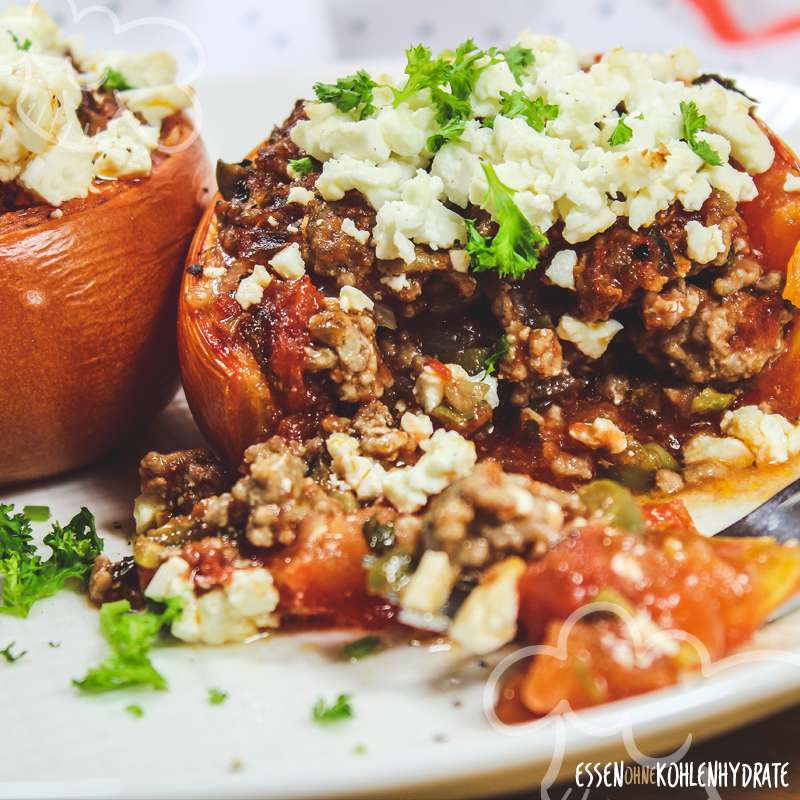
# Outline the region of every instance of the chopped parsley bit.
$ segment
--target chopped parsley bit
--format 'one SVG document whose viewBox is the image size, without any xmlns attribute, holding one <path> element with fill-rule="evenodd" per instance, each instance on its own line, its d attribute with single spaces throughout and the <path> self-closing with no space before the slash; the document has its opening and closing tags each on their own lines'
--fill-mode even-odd
<svg viewBox="0 0 800 800">
<path fill-rule="evenodd" d="M 18 50 L 21 51 L 26 52 L 30 50 L 32 46 L 32 42 L 30 38 L 25 38 L 22 42 L 19 38 L 17 34 L 10 30 L 7 30 L 8 33 Z"/>
<path fill-rule="evenodd" d="M 351 661 L 356 661 L 364 658 L 373 655 L 383 649 L 383 642 L 379 637 L 372 635 L 368 635 L 344 645 L 342 652 L 345 659 Z"/>
<path fill-rule="evenodd" d="M 304 177 L 317 170 L 318 168 L 316 162 L 309 156 L 298 159 L 293 159 L 288 161 L 288 168 L 297 176 Z"/>
<path fill-rule="evenodd" d="M 12 654 L 12 649 L 16 643 L 12 641 L 11 643 L 6 646 L 3 650 L 0 650 L 0 655 L 5 659 L 7 663 L 15 663 L 27 654 L 25 650 L 17 652 L 16 654 Z"/>
<path fill-rule="evenodd" d="M 706 116 L 700 114 L 695 101 L 687 102 L 683 101 L 679 104 L 683 122 L 683 138 L 697 155 L 707 163 L 713 166 L 719 166 L 723 163 L 720 155 L 705 141 L 696 139 L 696 133 L 706 130 Z"/>
<path fill-rule="evenodd" d="M 51 548 L 52 554 L 46 562 L 41 559 L 33 543 L 30 519 L 23 513 L 12 515 L 14 506 L 0 504 L 0 575 L 4 577 L 0 608 L 0 613 L 26 618 L 34 602 L 55 594 L 70 580 L 84 581 L 88 576 L 96 557 L 103 550 L 103 543 L 96 533 L 94 517 L 85 507 L 63 528 L 54 522 L 50 533 L 44 537 L 44 544 Z"/>
<path fill-rule="evenodd" d="M 53 649 L 55 649 L 60 648 L 61 644 L 61 642 L 52 641 L 48 641 L 48 646 Z"/>
<path fill-rule="evenodd" d="M 46 522 L 50 517 L 51 512 L 49 506 L 39 505 L 27 505 L 23 507 L 23 514 L 32 522 Z"/>
<path fill-rule="evenodd" d="M 359 119 L 365 119 L 374 113 L 376 109 L 373 100 L 373 91 L 377 84 L 366 71 L 362 69 L 351 75 L 337 80 L 335 84 L 316 83 L 313 88 L 319 101 L 334 104 L 338 110 L 346 113 L 355 112 Z"/>
<path fill-rule="evenodd" d="M 180 614 L 181 602 L 179 598 L 169 598 L 163 611 L 151 610 L 133 612 L 127 599 L 103 604 L 100 613 L 101 632 L 111 647 L 111 653 L 96 667 L 89 670 L 83 679 L 71 681 L 77 688 L 86 693 L 97 693 L 137 686 L 150 686 L 159 690 L 167 689 L 167 682 L 151 663 L 149 652 L 160 631 Z"/>
<path fill-rule="evenodd" d="M 445 144 L 449 141 L 457 141 L 463 133 L 465 128 L 465 119 L 453 118 L 444 124 L 442 128 L 434 134 L 429 137 L 426 144 L 428 150 L 433 153 L 437 152 Z"/>
<path fill-rule="evenodd" d="M 366 745 L 360 743 L 354 746 L 354 754 L 361 756 L 366 754 Z"/>
<path fill-rule="evenodd" d="M 392 548 L 396 542 L 394 531 L 394 525 L 390 522 L 385 524 L 380 522 L 377 517 L 373 516 L 363 524 L 362 530 L 367 542 L 370 551 L 383 552 Z"/>
<path fill-rule="evenodd" d="M 466 250 L 471 257 L 473 272 L 482 272 L 495 268 L 501 278 L 519 279 L 538 266 L 540 252 L 549 242 L 538 228 L 529 223 L 513 200 L 513 190 L 503 184 L 490 164 L 484 162 L 482 166 L 488 182 L 487 196 L 484 206 L 491 199 L 494 219 L 499 223 L 499 229 L 494 238 L 490 240 L 482 236 L 472 220 L 466 220 L 468 235 Z"/>
<path fill-rule="evenodd" d="M 516 45 L 506 50 L 501 52 L 509 68 L 517 83 L 521 86 L 524 72 L 535 63 L 535 59 L 533 51 L 520 45 Z"/>
<path fill-rule="evenodd" d="M 501 92 L 501 101 L 500 114 L 510 118 L 521 117 L 533 128 L 538 132 L 543 132 L 547 122 L 556 119 L 559 113 L 559 106 L 545 103 L 541 96 L 532 101 L 520 89 L 510 93 Z"/>
<path fill-rule="evenodd" d="M 619 119 L 609 139 L 609 144 L 613 147 L 625 144 L 631 140 L 634 131 L 629 127 L 625 121 L 626 116 L 622 115 Z"/>
<path fill-rule="evenodd" d="M 142 718 L 144 715 L 144 711 L 140 705 L 136 704 L 131 704 L 125 707 L 125 711 L 134 717 L 138 718 Z"/>
<path fill-rule="evenodd" d="M 208 702 L 212 705 L 219 705 L 225 702 L 229 696 L 228 692 L 222 690 L 217 688 L 210 688 L 208 691 Z"/>
<path fill-rule="evenodd" d="M 484 365 L 484 376 L 490 376 L 496 373 L 499 365 L 504 356 L 509 352 L 510 348 L 508 340 L 506 336 L 502 336 L 499 341 L 495 349 L 486 359 Z"/>
<path fill-rule="evenodd" d="M 104 72 L 99 88 L 110 91 L 125 91 L 133 88 L 127 81 L 121 72 L 111 67 L 107 67 Z"/>
<path fill-rule="evenodd" d="M 347 694 L 340 694 L 334 703 L 328 705 L 323 698 L 319 698 L 312 708 L 312 717 L 313 721 L 319 724 L 325 725 L 343 721 L 352 718 L 354 715 L 350 702 L 351 696 Z"/>
</svg>

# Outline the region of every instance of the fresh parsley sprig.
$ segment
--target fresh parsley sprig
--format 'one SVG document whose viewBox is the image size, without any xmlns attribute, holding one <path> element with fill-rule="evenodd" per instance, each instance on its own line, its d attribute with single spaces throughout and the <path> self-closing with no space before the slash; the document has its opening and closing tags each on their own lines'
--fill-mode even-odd
<svg viewBox="0 0 800 800">
<path fill-rule="evenodd" d="M 297 159 L 292 159 L 288 161 L 288 169 L 295 174 L 291 177 L 305 177 L 315 171 L 319 171 L 319 164 L 312 158 L 307 156 Z"/>
<path fill-rule="evenodd" d="M 13 505 L 0 505 L 0 573 L 3 577 L 0 613 L 25 618 L 36 601 L 56 594 L 70 580 L 85 581 L 97 557 L 103 549 L 103 541 L 97 536 L 93 514 L 84 508 L 63 528 L 57 523 L 53 524 L 51 532 L 44 537 L 44 544 L 51 548 L 52 554 L 46 561 L 42 559 L 33 543 L 31 520 L 23 513 L 13 514 Z"/>
<path fill-rule="evenodd" d="M 362 69 L 353 74 L 337 80 L 335 84 L 316 83 L 313 88 L 319 101 L 334 104 L 338 110 L 347 113 L 353 112 L 356 117 L 363 120 L 372 115 L 376 111 L 373 93 L 377 85 L 368 73 Z"/>
<path fill-rule="evenodd" d="M 697 133 L 704 131 L 706 127 L 706 116 L 699 113 L 698 107 L 694 101 L 687 102 L 681 101 L 680 107 L 683 129 L 683 138 L 697 155 L 710 165 L 719 167 L 723 162 L 718 152 L 713 149 L 707 141 L 697 139 Z"/>
<path fill-rule="evenodd" d="M 208 691 L 208 701 L 210 705 L 221 705 L 228 699 L 229 693 L 218 688 L 210 688 Z"/>
<path fill-rule="evenodd" d="M 621 115 L 609 139 L 609 144 L 613 147 L 619 146 L 625 144 L 631 140 L 633 134 L 633 130 L 626 122 L 626 115 Z"/>
<path fill-rule="evenodd" d="M 484 162 L 482 166 L 488 182 L 486 205 L 491 201 L 492 214 L 499 227 L 497 233 L 492 240 L 482 236 L 472 220 L 466 220 L 468 236 L 466 251 L 471 256 L 473 272 L 482 272 L 494 269 L 501 278 L 519 279 L 538 266 L 540 252 L 549 242 L 541 231 L 527 220 L 514 202 L 512 190 L 501 182 L 492 166 Z"/>
<path fill-rule="evenodd" d="M 127 599 L 103 604 L 100 613 L 100 624 L 101 632 L 111 648 L 110 654 L 98 666 L 93 668 L 80 680 L 73 679 L 72 683 L 82 692 L 95 694 L 124 688 L 148 686 L 158 690 L 167 689 L 167 681 L 155 668 L 150 659 L 150 650 L 161 630 L 175 619 L 181 612 L 181 600 L 170 597 L 162 611 L 154 608 L 140 612 L 133 612 Z"/>
<path fill-rule="evenodd" d="M 501 52 L 508 67 L 515 79 L 518 85 L 522 85 L 524 74 L 535 62 L 535 57 L 533 51 L 529 48 L 519 45 L 515 45 L 510 48 Z"/>
<path fill-rule="evenodd" d="M 100 84 L 100 88 L 104 90 L 113 91 L 125 91 L 134 88 L 126 79 L 120 71 L 111 67 L 107 67 L 104 72 Z"/>
<path fill-rule="evenodd" d="M 16 642 L 12 642 L 0 651 L 0 655 L 5 659 L 7 663 L 12 664 L 18 661 L 27 654 L 27 650 L 18 651 L 12 654 L 12 650 L 15 646 Z"/>
<path fill-rule="evenodd" d="M 351 696 L 347 694 L 340 694 L 334 702 L 329 705 L 323 698 L 319 698 L 314 705 L 312 709 L 312 720 L 318 724 L 326 725 L 343 721 L 352 718 L 354 714 L 351 704 L 350 705 Z"/>
<path fill-rule="evenodd" d="M 351 642 L 343 646 L 342 653 L 345 660 L 352 661 L 360 660 L 376 653 L 383 649 L 383 643 L 381 639 L 374 635 L 368 635 Z"/>
<path fill-rule="evenodd" d="M 484 363 L 484 376 L 490 376 L 496 373 L 503 358 L 510 351 L 510 346 L 507 338 L 504 334 L 499 340 L 494 350 L 486 359 Z"/>
<path fill-rule="evenodd" d="M 500 91 L 501 103 L 499 114 L 509 118 L 521 117 L 533 128 L 538 132 L 543 132 L 547 122 L 556 119 L 559 113 L 559 105 L 548 104 L 540 97 L 531 100 L 522 90 L 516 90 L 510 93 Z"/>
<path fill-rule="evenodd" d="M 26 52 L 30 50 L 32 46 L 32 42 L 31 39 L 26 37 L 24 40 L 20 40 L 19 36 L 15 32 L 8 30 L 7 32 L 14 43 L 17 49 L 20 51 Z"/>
</svg>

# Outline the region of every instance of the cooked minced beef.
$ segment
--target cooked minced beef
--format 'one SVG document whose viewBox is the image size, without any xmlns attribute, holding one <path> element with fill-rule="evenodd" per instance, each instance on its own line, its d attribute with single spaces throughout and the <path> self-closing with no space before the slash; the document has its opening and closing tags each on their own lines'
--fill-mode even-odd
<svg viewBox="0 0 800 800">
<path fill-rule="evenodd" d="M 718 432 L 719 411 L 699 416 L 691 412 L 691 398 L 708 384 L 742 393 L 744 383 L 769 365 L 781 351 L 790 315 L 782 298 L 783 275 L 768 271 L 762 254 L 750 244 L 746 224 L 731 199 L 715 190 L 698 212 L 687 212 L 677 204 L 657 215 L 654 225 L 634 232 L 623 219 L 588 241 L 574 246 L 562 241 L 559 223 L 548 233 L 550 243 L 541 256 L 541 266 L 520 280 L 500 280 L 495 272 L 475 273 L 456 268 L 448 252 L 417 245 L 414 263 L 377 259 L 373 245 L 351 234 L 373 229 L 376 215 L 359 193 L 350 190 L 341 201 L 327 203 L 317 195 L 305 205 L 286 202 L 292 186 L 313 191 L 318 172 L 293 179 L 287 162 L 303 156 L 288 134 L 305 114 L 301 103 L 273 133 L 251 160 L 228 168 L 223 201 L 218 204 L 219 242 L 243 275 L 256 263 L 266 263 L 290 243 L 298 243 L 306 267 L 305 289 L 292 301 L 294 329 L 290 337 L 279 335 L 284 318 L 272 284 L 261 302 L 245 312 L 239 329 L 264 370 L 285 395 L 287 410 L 353 416 L 359 404 L 381 399 L 397 422 L 401 409 L 418 407 L 413 387 L 428 359 L 461 365 L 471 376 L 482 372 L 486 359 L 503 344 L 495 364 L 500 383 L 500 409 L 464 420 L 450 409 L 431 415 L 441 424 L 473 437 L 483 455 L 493 455 L 511 468 L 567 486 L 614 470 L 624 457 L 588 447 L 568 434 L 571 424 L 592 421 L 603 411 L 636 446 L 653 441 L 677 458 L 684 440 L 698 431 Z M 559 319 L 567 314 L 587 324 L 618 318 L 625 325 L 601 358 L 590 358 L 555 332 Z M 719 226 L 725 249 L 709 264 L 698 264 L 689 258 L 686 227 L 689 222 Z M 556 287 L 545 274 L 548 263 L 562 249 L 576 250 L 575 291 Z M 356 286 L 378 304 L 375 310 L 353 315 L 336 310 L 331 300 L 343 286 Z M 498 228 L 484 211 L 468 209 L 482 235 L 493 236 Z M 675 405 L 668 393 L 683 393 L 690 401 Z"/>
</svg>

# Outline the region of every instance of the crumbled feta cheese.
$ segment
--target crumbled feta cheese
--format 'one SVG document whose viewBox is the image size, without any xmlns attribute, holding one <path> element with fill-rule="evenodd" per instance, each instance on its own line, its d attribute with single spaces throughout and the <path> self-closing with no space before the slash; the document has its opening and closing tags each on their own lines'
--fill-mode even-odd
<svg viewBox="0 0 800 800">
<path fill-rule="evenodd" d="M 57 206 L 71 199 L 87 196 L 95 179 L 147 175 L 151 169 L 151 152 L 158 146 L 160 119 L 149 117 L 144 106 L 138 105 L 136 92 L 153 92 L 150 88 L 117 93 L 122 113 L 110 121 L 105 129 L 90 137 L 84 133 L 78 114 L 83 92 L 95 90 L 105 67 L 115 63 L 123 64 L 130 75 L 129 82 L 138 81 L 144 86 L 151 80 L 163 77 L 167 82 L 158 88 L 169 96 L 177 88 L 170 83 L 174 78 L 174 62 L 165 54 L 128 54 L 116 52 L 84 57 L 63 37 L 52 19 L 37 5 L 24 9 L 12 8 L 0 13 L 0 182 L 7 183 L 14 181 L 45 203 Z M 21 41 L 30 40 L 30 46 L 24 50 L 17 47 L 10 33 Z M 172 105 L 172 111 L 185 107 L 191 100 L 190 94 L 187 101 Z M 143 124 L 132 112 L 142 113 L 149 124 Z"/>
<path fill-rule="evenodd" d="M 141 114 L 148 124 L 158 126 L 167 117 L 192 105 L 195 94 L 191 88 L 174 84 L 121 91 L 117 94 L 126 107 L 132 111 Z"/>
<path fill-rule="evenodd" d="M 286 200 L 287 204 L 296 203 L 302 205 L 306 205 L 315 197 L 314 193 L 302 187 L 294 186 L 289 190 Z"/>
<path fill-rule="evenodd" d="M 406 274 L 402 272 L 402 274 L 383 277 L 380 280 L 381 283 L 389 287 L 392 291 L 400 293 L 411 286 L 410 282 Z"/>
<path fill-rule="evenodd" d="M 800 192 L 800 176 L 790 172 L 786 176 L 783 187 L 785 192 Z"/>
<path fill-rule="evenodd" d="M 268 263 L 278 275 L 286 279 L 297 279 L 301 277 L 305 274 L 305 264 L 300 251 L 300 247 L 298 243 L 292 243 L 283 249 L 275 256 L 271 259 Z"/>
<path fill-rule="evenodd" d="M 425 453 L 414 465 L 389 471 L 384 480 L 384 493 L 388 500 L 401 512 L 409 513 L 417 510 L 425 505 L 430 497 L 440 493 L 455 480 L 468 474 L 475 465 L 477 458 L 474 444 L 456 432 L 440 429 L 435 432 L 431 438 L 420 443 L 420 447 Z"/>
<path fill-rule="evenodd" d="M 224 276 L 226 272 L 226 268 L 221 266 L 207 266 L 203 268 L 203 277 L 210 279 L 215 279 Z"/>
<path fill-rule="evenodd" d="M 352 219 L 348 217 L 342 221 L 341 228 L 342 233 L 349 236 L 362 244 L 365 244 L 369 241 L 370 235 L 369 231 L 362 230 L 357 227 Z"/>
<path fill-rule="evenodd" d="M 372 311 L 374 308 L 374 303 L 369 296 L 357 288 L 352 286 L 344 286 L 340 289 L 339 300 L 339 304 L 341 309 L 346 312 L 353 312 Z"/>
<path fill-rule="evenodd" d="M 752 176 L 768 169 L 775 155 L 768 137 L 751 116 L 748 100 L 714 82 L 694 86 L 698 61 L 687 50 L 649 56 L 614 48 L 597 60 L 587 61 L 566 43 L 553 38 L 526 36 L 520 40 L 532 48 L 536 64 L 524 75 L 523 92 L 559 107 L 559 115 L 538 133 L 522 118 L 509 119 L 499 113 L 503 93 L 520 89 L 505 63 L 491 65 L 481 73 L 470 98 L 473 116 L 495 118 L 491 129 L 470 118 L 459 140 L 445 143 L 435 155 L 427 151 L 426 140 L 438 127 L 430 98 L 421 92 L 396 107 L 377 98 L 391 93 L 376 90 L 377 116 L 359 121 L 325 103 L 306 104 L 308 119 L 297 123 L 291 135 L 298 145 L 324 163 L 317 187 L 326 199 L 339 200 L 348 189 L 358 189 L 379 213 L 376 241 L 388 258 L 413 259 L 413 242 L 443 247 L 442 229 L 452 233 L 459 223 L 444 212 L 447 202 L 465 209 L 469 203 L 485 207 L 487 185 L 481 162 L 492 163 L 500 179 L 515 191 L 515 202 L 529 221 L 545 231 L 561 220 L 564 239 L 570 243 L 585 241 L 625 216 L 633 229 L 652 224 L 657 214 L 677 201 L 688 211 L 699 210 L 714 188 L 729 193 L 735 202 L 752 200 L 757 192 Z M 693 101 L 707 118 L 707 130 L 696 134 L 719 154 L 723 164 L 710 166 L 684 140 L 680 103 Z M 419 169 L 427 170 L 443 184 L 430 214 L 430 197 L 405 198 L 405 188 Z M 608 142 L 623 103 L 632 135 L 627 144 L 614 146 Z M 744 166 L 745 172 L 733 166 L 731 159 Z"/>
<path fill-rule="evenodd" d="M 562 288 L 574 290 L 575 284 L 574 269 L 577 263 L 577 253 L 573 250 L 561 250 L 555 254 L 545 273 L 552 283 Z"/>
<path fill-rule="evenodd" d="M 264 289 L 274 280 L 263 265 L 256 265 L 251 274 L 240 281 L 235 294 L 235 299 L 244 310 L 248 310 L 252 305 L 256 305 L 262 301 Z"/>
<path fill-rule="evenodd" d="M 457 570 L 452 567 L 447 553 L 439 551 L 427 550 L 423 555 L 416 569 L 402 592 L 401 603 L 403 609 L 432 614 L 439 612 L 449 596 L 457 576 Z"/>
<path fill-rule="evenodd" d="M 174 83 L 177 76 L 178 66 L 172 55 L 165 51 L 149 52 L 130 52 L 113 50 L 95 52 L 79 58 L 79 65 L 86 78 L 98 82 L 102 79 L 107 69 L 111 68 L 119 72 L 129 86 L 137 88 L 152 87 Z"/>
<path fill-rule="evenodd" d="M 569 433 L 572 438 L 593 449 L 604 449 L 613 454 L 617 454 L 626 450 L 628 446 L 626 434 L 611 420 L 603 417 L 598 417 L 590 423 L 575 423 L 569 426 Z"/>
<path fill-rule="evenodd" d="M 466 274 L 469 270 L 470 264 L 470 255 L 464 250 L 450 250 L 450 258 L 453 269 L 457 272 Z"/>
<path fill-rule="evenodd" d="M 743 442 L 736 438 L 730 437 L 719 437 L 706 434 L 696 434 L 683 446 L 683 453 L 685 464 L 690 465 L 708 462 L 720 463 L 733 468 L 744 468 L 750 466 L 754 460 L 753 454 Z"/>
<path fill-rule="evenodd" d="M 371 458 L 361 455 L 358 439 L 343 433 L 334 433 L 327 440 L 326 447 L 331 457 L 334 468 L 338 476 L 342 479 L 355 491 L 358 498 L 362 500 L 373 499 L 381 496 L 383 492 L 383 485 L 386 473 L 383 467 Z"/>
<path fill-rule="evenodd" d="M 699 222 L 692 220 L 686 224 L 687 244 L 687 251 L 690 258 L 697 263 L 706 264 L 712 261 L 720 254 L 726 250 L 722 230 L 718 225 L 704 226 Z"/>
<path fill-rule="evenodd" d="M 433 425 L 431 419 L 427 415 L 421 414 L 415 414 L 406 411 L 401 418 L 400 423 L 401 429 L 419 441 L 432 437 L 433 432 Z"/>
<path fill-rule="evenodd" d="M 444 398 L 445 382 L 444 378 L 435 370 L 430 365 L 426 365 L 416 379 L 413 391 L 416 400 L 427 414 L 431 413 L 435 408 L 441 404 Z"/>
<path fill-rule="evenodd" d="M 450 638 L 470 653 L 481 655 L 494 651 L 513 640 L 516 635 L 519 604 L 519 581 L 526 568 L 525 562 L 519 557 L 510 557 L 492 567 L 483 577 L 480 584 L 470 593 L 457 613 L 450 630 Z"/>
<path fill-rule="evenodd" d="M 199 595 L 195 592 L 189 564 L 183 558 L 173 557 L 161 564 L 145 591 L 147 597 L 159 602 L 173 597 L 182 599 L 181 614 L 172 622 L 171 631 L 175 637 L 190 643 L 220 644 L 244 641 L 264 628 L 278 626 L 278 619 L 275 613 L 280 596 L 267 569 L 257 567 L 235 570 L 228 584 Z"/>
<path fill-rule="evenodd" d="M 593 359 L 598 359 L 604 354 L 614 336 L 623 329 L 623 325 L 617 321 L 612 319 L 604 322 L 585 323 L 569 315 L 563 315 L 557 328 L 557 334 L 563 340 L 571 342 L 583 353 Z"/>
<path fill-rule="evenodd" d="M 750 404 L 724 414 L 721 424 L 722 431 L 728 435 L 742 441 L 749 448 L 758 464 L 782 463 L 800 452 L 800 426 L 793 425 L 782 415 L 765 413 L 756 406 Z"/>
<path fill-rule="evenodd" d="M 457 241 L 464 241 L 466 236 L 463 219 L 444 205 L 440 199 L 443 195 L 442 180 L 420 169 L 416 176 L 404 184 L 400 200 L 386 202 L 378 211 L 373 235 L 378 258 L 390 260 L 400 258 L 409 264 L 416 259 L 415 243 L 427 244 L 434 250 L 452 247 Z"/>
</svg>

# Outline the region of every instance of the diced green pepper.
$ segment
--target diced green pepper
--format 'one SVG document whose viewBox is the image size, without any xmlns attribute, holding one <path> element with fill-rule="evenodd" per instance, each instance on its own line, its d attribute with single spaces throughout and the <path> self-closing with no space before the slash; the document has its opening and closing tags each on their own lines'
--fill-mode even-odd
<svg viewBox="0 0 800 800">
<path fill-rule="evenodd" d="M 656 472 L 661 469 L 678 470 L 679 465 L 675 458 L 659 444 L 652 442 L 644 445 L 634 442 L 620 457 L 614 467 L 609 470 L 610 476 L 634 491 L 645 491 L 653 487 Z"/>
<path fill-rule="evenodd" d="M 596 480 L 582 488 L 579 492 L 580 498 L 591 514 L 607 518 L 612 524 L 621 529 L 634 533 L 643 533 L 645 529 L 644 519 L 638 504 L 628 488 L 613 480 Z"/>
<path fill-rule="evenodd" d="M 399 550 L 394 550 L 380 557 L 370 556 L 365 557 L 365 565 L 367 569 L 367 588 L 370 593 L 387 597 L 396 596 L 409 580 L 411 570 L 412 560 L 410 553 Z"/>
<path fill-rule="evenodd" d="M 721 393 L 711 387 L 705 387 L 701 392 L 692 399 L 691 408 L 691 414 L 702 415 L 726 410 L 735 399 L 735 395 L 730 393 Z"/>
</svg>

